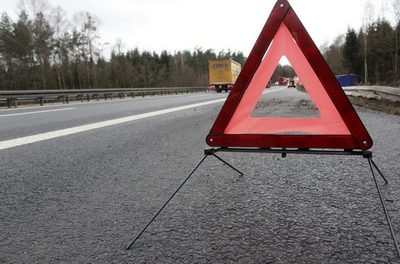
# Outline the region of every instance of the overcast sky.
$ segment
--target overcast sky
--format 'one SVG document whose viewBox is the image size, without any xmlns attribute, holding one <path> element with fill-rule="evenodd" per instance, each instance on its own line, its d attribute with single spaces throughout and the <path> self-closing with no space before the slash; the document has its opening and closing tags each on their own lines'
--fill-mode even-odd
<svg viewBox="0 0 400 264">
<path fill-rule="evenodd" d="M 113 0 L 109 1 L 97 0 L 48 0 L 49 4 L 54 7 L 59 6 L 66 11 L 68 17 L 71 21 L 74 13 L 81 11 L 87 11 L 93 14 L 100 20 L 99 31 L 101 38 L 101 43 L 111 43 L 104 48 L 111 49 L 118 38 L 122 39 L 124 50 L 137 47 L 141 50 L 157 51 L 166 50 L 171 52 L 198 47 L 205 49 L 241 51 L 248 55 L 276 0 L 200 0 Z M 339 34 L 345 32 L 348 26 L 359 29 L 363 22 L 366 4 L 366 0 L 290 0 L 291 4 L 314 40 L 318 46 L 331 41 Z M 391 5 L 393 0 L 370 0 L 374 7 L 374 17 L 385 15 L 391 22 L 393 17 Z M 0 0 L 0 8 L 14 18 L 18 11 L 17 7 L 20 0 Z"/>
</svg>

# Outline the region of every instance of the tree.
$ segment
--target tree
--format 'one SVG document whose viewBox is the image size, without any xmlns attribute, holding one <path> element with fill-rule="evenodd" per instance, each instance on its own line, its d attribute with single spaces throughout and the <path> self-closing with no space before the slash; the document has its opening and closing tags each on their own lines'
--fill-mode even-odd
<svg viewBox="0 0 400 264">
<path fill-rule="evenodd" d="M 343 47 L 343 64 L 348 73 L 351 73 L 359 75 L 361 74 L 362 63 L 362 59 L 360 56 L 360 45 L 359 40 L 357 36 L 357 34 L 354 29 L 350 28 L 348 28 L 345 38 L 345 41 Z"/>
<path fill-rule="evenodd" d="M 368 45 L 367 36 L 367 31 L 371 24 L 373 19 L 374 9 L 372 4 L 370 0 L 369 0 L 365 3 L 364 14 L 363 29 L 365 33 L 364 38 L 364 83 L 367 84 L 368 82 L 368 58 L 367 53 Z"/>
<path fill-rule="evenodd" d="M 65 81 L 65 77 L 62 72 L 63 58 L 63 54 L 65 51 L 65 45 L 63 37 L 64 37 L 67 29 L 67 22 L 65 18 L 65 12 L 62 8 L 58 6 L 53 11 L 51 15 L 52 19 L 51 18 L 51 22 L 53 29 L 54 34 L 53 37 L 53 42 L 52 57 L 54 68 L 56 72 L 59 89 L 63 89 L 66 86 Z"/>
<path fill-rule="evenodd" d="M 50 68 L 50 62 L 49 60 L 52 52 L 53 46 L 53 31 L 49 24 L 44 17 L 43 13 L 37 13 L 34 22 L 33 20 L 32 30 L 34 53 L 34 58 L 35 64 L 38 64 L 40 68 L 42 84 L 42 88 L 45 89 L 47 88 L 46 85 L 47 72 Z"/>
<path fill-rule="evenodd" d="M 203 49 L 197 46 L 193 51 L 185 50 L 172 53 L 165 51 L 159 53 L 148 51 L 139 51 L 137 48 L 124 52 L 122 48 L 122 42 L 118 41 L 109 58 L 105 59 L 101 55 L 102 47 L 99 43 L 99 38 L 97 29 L 99 22 L 91 13 L 81 12 L 75 15 L 75 26 L 71 26 L 65 18 L 65 13 L 60 7 L 54 8 L 48 5 L 47 0 L 20 0 L 20 12 L 18 18 L 14 21 L 6 14 L 2 15 L 0 21 L 0 89 L 75 89 L 109 87 L 148 87 L 189 86 L 206 86 L 208 82 L 208 61 L 214 59 L 233 59 L 243 65 L 246 59 L 243 53 L 239 51 L 222 50 L 217 53 L 211 49 Z M 281 72 L 288 71 L 285 67 L 281 67 Z"/>
<path fill-rule="evenodd" d="M 0 27 L 0 55 L 1 75 L 1 79 L 0 79 L 4 86 L 9 87 L 15 88 L 15 81 L 16 77 L 15 72 L 15 67 L 14 50 L 15 42 L 11 20 L 7 14 L 3 13 L 1 16 Z"/>
<path fill-rule="evenodd" d="M 343 35 L 339 35 L 334 41 L 331 45 L 326 44 L 322 49 L 322 53 L 327 63 L 333 72 L 333 73 L 337 75 L 346 73 L 343 63 L 343 53 L 344 37 Z"/>
<path fill-rule="evenodd" d="M 37 90 L 38 86 L 35 78 L 32 78 L 35 72 L 35 65 L 33 53 L 33 47 L 32 22 L 28 18 L 27 14 L 22 11 L 18 17 L 18 21 L 12 25 L 13 31 L 11 38 L 13 41 L 14 46 L 12 54 L 16 60 L 17 72 L 20 80 L 16 84 L 16 89 L 30 89 L 33 81 L 33 88 Z"/>
<path fill-rule="evenodd" d="M 85 69 L 86 75 L 86 85 L 90 88 L 97 86 L 97 78 L 94 67 L 95 63 L 94 51 L 96 50 L 96 40 L 99 38 L 97 34 L 97 27 L 96 25 L 98 20 L 92 15 L 88 12 L 80 12 L 75 14 L 74 18 L 80 28 L 80 54 L 84 62 Z"/>
<path fill-rule="evenodd" d="M 368 70 L 368 75 L 371 83 L 386 84 L 392 84 L 393 76 L 393 69 L 394 61 L 393 54 L 394 50 L 393 46 L 394 38 L 394 31 L 389 22 L 383 19 L 380 19 L 369 26 L 368 28 L 367 35 L 369 46 L 367 50 L 368 62 L 369 67 Z"/>
<path fill-rule="evenodd" d="M 17 5 L 19 10 L 25 12 L 30 19 L 34 19 L 38 13 L 41 13 L 47 15 L 47 11 L 48 11 L 52 10 L 47 0 L 19 0 L 18 4 Z"/>
<path fill-rule="evenodd" d="M 396 24 L 395 29 L 395 38 L 394 57 L 394 61 L 395 59 L 394 66 L 394 83 L 395 87 L 399 78 L 398 70 L 399 50 L 399 37 L 400 17 L 400 0 L 393 0 L 393 10 L 395 17 Z"/>
</svg>

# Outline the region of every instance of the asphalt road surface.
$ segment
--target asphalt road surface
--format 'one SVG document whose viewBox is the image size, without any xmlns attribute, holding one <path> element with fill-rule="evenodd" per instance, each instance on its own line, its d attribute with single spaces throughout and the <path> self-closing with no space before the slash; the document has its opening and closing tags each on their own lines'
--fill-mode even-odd
<svg viewBox="0 0 400 264">
<path fill-rule="evenodd" d="M 226 94 L 209 93 L 180 96 L 149 97 L 96 103 L 61 105 L 10 110 L 0 110 L 0 263 L 399 263 L 366 159 L 358 157 L 288 155 L 286 159 L 272 154 L 220 154 L 224 158 L 246 174 L 242 177 L 213 157 L 209 157 L 183 188 L 130 250 L 124 249 L 154 215 L 200 160 L 206 147 L 205 138 L 221 107 Z M 374 159 L 391 184 L 386 185 L 380 180 L 395 231 L 400 238 L 400 118 L 379 112 L 356 108 L 374 140 Z M 278 88 L 269 89 L 265 96 L 271 100 L 269 104 L 260 103 L 257 108 L 258 114 L 272 111 L 278 115 L 311 111 L 313 107 L 304 103 L 304 95 L 293 89 Z M 300 103 L 293 103 L 292 95 L 300 96 Z"/>
</svg>

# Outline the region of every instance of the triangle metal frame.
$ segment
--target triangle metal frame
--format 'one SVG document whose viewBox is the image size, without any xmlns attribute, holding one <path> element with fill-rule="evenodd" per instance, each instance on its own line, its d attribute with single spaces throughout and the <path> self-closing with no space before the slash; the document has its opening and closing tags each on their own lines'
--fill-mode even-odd
<svg viewBox="0 0 400 264">
<path fill-rule="evenodd" d="M 207 144 L 212 147 L 255 147 L 290 148 L 298 148 L 305 149 L 309 148 L 326 149 L 356 149 L 367 150 L 372 147 L 373 142 L 368 132 L 321 54 L 298 17 L 287 0 L 278 0 L 274 7 L 255 44 L 236 82 L 220 112 L 206 139 Z M 317 76 L 350 132 L 350 135 L 313 135 L 261 134 L 225 134 L 225 131 L 232 117 L 247 89 L 262 60 L 282 23 L 285 24 Z"/>
</svg>

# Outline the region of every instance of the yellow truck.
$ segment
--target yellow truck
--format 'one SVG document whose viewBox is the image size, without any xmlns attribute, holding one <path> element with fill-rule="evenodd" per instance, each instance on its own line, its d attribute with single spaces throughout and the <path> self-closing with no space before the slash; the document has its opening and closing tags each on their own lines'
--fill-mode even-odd
<svg viewBox="0 0 400 264">
<path fill-rule="evenodd" d="M 231 90 L 241 70 L 241 65 L 237 62 L 231 59 L 226 59 L 222 60 L 211 60 L 208 62 L 209 76 L 209 89 L 215 89 L 219 94 L 223 91 L 227 92 Z"/>
</svg>

